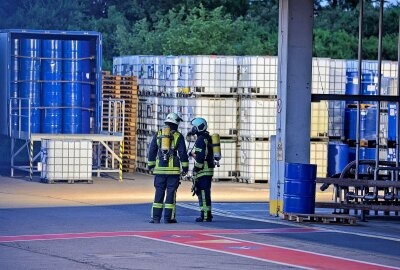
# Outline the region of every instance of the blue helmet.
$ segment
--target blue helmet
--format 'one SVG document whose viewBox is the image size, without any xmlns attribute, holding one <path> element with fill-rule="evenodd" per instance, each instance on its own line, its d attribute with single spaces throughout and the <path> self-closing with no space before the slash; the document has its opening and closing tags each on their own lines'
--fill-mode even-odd
<svg viewBox="0 0 400 270">
<path fill-rule="evenodd" d="M 195 134 L 199 132 L 203 132 L 207 130 L 208 124 L 207 126 L 207 121 L 203 118 L 196 118 L 192 120 L 191 123 L 193 125 L 192 132 L 193 133 Z"/>
</svg>

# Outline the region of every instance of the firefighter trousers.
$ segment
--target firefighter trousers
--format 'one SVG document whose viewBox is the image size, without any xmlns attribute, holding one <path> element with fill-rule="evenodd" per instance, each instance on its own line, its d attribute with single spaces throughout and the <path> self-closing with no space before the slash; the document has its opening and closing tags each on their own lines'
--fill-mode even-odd
<svg viewBox="0 0 400 270">
<path fill-rule="evenodd" d="M 212 220 L 213 217 L 211 211 L 211 190 L 212 176 L 201 176 L 203 177 L 199 177 L 196 181 L 196 194 L 198 198 L 201 212 L 201 217 L 204 221 L 208 221 Z"/>
<path fill-rule="evenodd" d="M 180 182 L 179 175 L 156 175 L 154 180 L 155 194 L 154 200 L 152 208 L 152 220 L 160 220 L 162 216 L 163 208 L 165 208 L 164 215 L 164 219 L 166 221 L 175 219 L 176 209 L 176 193 Z M 164 197 L 165 199 L 165 205 L 164 202 Z M 165 197 L 165 192 L 167 193 Z"/>
</svg>

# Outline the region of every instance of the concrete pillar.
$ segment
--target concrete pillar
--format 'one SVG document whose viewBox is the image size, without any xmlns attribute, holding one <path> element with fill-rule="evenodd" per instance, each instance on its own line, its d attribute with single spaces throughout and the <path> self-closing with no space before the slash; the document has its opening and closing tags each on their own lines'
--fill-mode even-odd
<svg viewBox="0 0 400 270">
<path fill-rule="evenodd" d="M 312 66 L 312 41 L 313 19 L 313 0 L 280 0 L 279 5 L 279 29 L 278 33 L 279 37 L 278 48 L 278 85 L 277 124 L 275 150 L 275 156 L 271 156 L 271 169 L 276 171 L 271 176 L 271 188 L 274 192 L 270 196 L 270 214 L 275 215 L 282 211 L 283 204 L 284 172 L 285 163 L 309 163 L 310 159 L 310 130 L 311 108 L 311 88 Z"/>
</svg>

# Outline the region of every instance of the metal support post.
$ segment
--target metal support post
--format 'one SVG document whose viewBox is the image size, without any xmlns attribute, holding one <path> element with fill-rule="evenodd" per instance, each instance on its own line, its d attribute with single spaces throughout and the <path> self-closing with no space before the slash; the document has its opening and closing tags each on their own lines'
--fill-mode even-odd
<svg viewBox="0 0 400 270">
<path fill-rule="evenodd" d="M 33 173 L 33 141 L 34 140 L 30 139 L 30 181 L 32 181 Z"/>
</svg>

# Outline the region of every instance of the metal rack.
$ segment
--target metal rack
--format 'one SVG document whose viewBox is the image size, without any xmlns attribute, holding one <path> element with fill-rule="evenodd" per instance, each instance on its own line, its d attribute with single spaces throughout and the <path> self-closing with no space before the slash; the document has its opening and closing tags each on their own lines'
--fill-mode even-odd
<svg viewBox="0 0 400 270">
<path fill-rule="evenodd" d="M 45 143 L 49 140 L 52 141 L 73 142 L 88 142 L 93 143 L 94 159 L 92 172 L 100 176 L 100 173 L 105 172 L 105 173 L 118 172 L 120 176 L 120 181 L 122 181 L 122 150 L 121 152 L 124 132 L 125 110 L 123 100 L 110 99 L 108 104 L 110 113 L 107 120 L 114 123 L 109 130 L 104 130 L 98 134 L 45 134 L 26 132 L 21 132 L 21 121 L 19 121 L 16 130 L 10 126 L 11 142 L 11 176 L 13 177 L 16 170 L 22 171 L 28 173 L 31 181 L 35 174 L 40 172 L 38 167 L 38 163 L 43 156 L 42 148 L 46 149 L 45 145 L 39 146 L 36 142 Z M 111 166 L 101 167 L 101 156 L 102 148 L 106 149 L 112 159 Z M 23 154 L 25 148 L 27 150 L 25 154 L 29 161 L 29 164 L 17 165 L 16 159 Z M 21 120 L 24 115 L 13 113 L 10 107 L 9 117 L 16 117 Z M 21 112 L 21 98 L 15 98 L 19 106 L 14 111 Z M 31 107 L 29 106 L 27 113 L 28 122 L 30 122 L 30 113 Z M 22 141 L 22 146 L 16 147 L 17 140 Z M 116 143 L 119 147 L 109 147 L 110 143 L 114 145 Z M 115 160 L 119 163 L 119 168 L 116 168 Z"/>
</svg>

